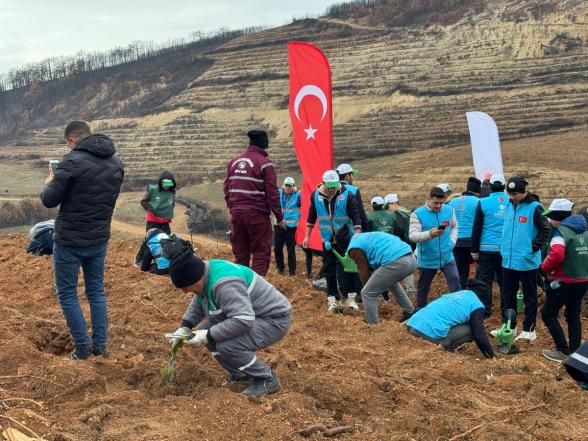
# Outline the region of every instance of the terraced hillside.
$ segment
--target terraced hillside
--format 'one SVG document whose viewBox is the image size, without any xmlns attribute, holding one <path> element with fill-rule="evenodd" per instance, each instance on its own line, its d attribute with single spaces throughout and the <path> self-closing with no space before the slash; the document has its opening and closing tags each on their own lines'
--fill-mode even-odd
<svg viewBox="0 0 588 441">
<path fill-rule="evenodd" d="M 208 50 L 203 56 L 212 61 L 209 68 L 199 70 L 191 81 L 147 116 L 98 118 L 92 121 L 93 127 L 112 136 L 127 167 L 128 182 L 138 184 L 165 166 L 197 182 L 215 179 L 223 173 L 226 161 L 246 144 L 245 132 L 252 127 L 264 127 L 272 133 L 272 156 L 284 170 L 295 166 L 288 112 L 288 73 L 286 43 L 291 40 L 308 41 L 321 46 L 332 66 L 336 157 L 338 161 L 394 154 L 405 151 L 462 144 L 469 140 L 464 112 L 471 110 L 485 111 L 495 118 L 503 140 L 587 129 L 588 122 L 588 5 L 584 2 L 566 0 L 538 12 L 538 1 L 493 1 L 480 13 L 466 15 L 455 24 L 388 28 L 365 18 L 338 19 L 330 17 L 297 21 L 289 25 L 243 36 Z M 5 160 L 23 160 L 32 156 L 39 164 L 56 154 L 64 121 L 55 121 L 55 125 L 34 130 L 0 150 Z"/>
</svg>

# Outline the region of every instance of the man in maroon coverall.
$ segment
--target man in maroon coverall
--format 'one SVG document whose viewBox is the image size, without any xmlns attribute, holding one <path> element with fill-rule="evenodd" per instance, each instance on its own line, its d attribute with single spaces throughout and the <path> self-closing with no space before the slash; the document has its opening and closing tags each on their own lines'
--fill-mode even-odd
<svg viewBox="0 0 588 441">
<path fill-rule="evenodd" d="M 267 132 L 259 130 L 252 130 L 248 132 L 250 144 L 244 153 L 231 159 L 227 166 L 227 173 L 224 183 L 224 191 L 225 199 L 231 215 L 231 244 L 236 263 L 250 267 L 261 276 L 265 276 L 268 270 L 270 262 L 272 239 L 272 228 L 269 215 L 273 212 L 280 227 L 285 229 L 285 224 L 282 213 L 275 169 L 273 164 L 269 159 L 266 150 L 269 145 Z"/>
</svg>

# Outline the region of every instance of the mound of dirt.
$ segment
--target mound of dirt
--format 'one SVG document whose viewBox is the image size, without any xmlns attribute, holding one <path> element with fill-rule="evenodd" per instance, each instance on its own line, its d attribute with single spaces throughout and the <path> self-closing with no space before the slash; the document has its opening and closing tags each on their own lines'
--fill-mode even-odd
<svg viewBox="0 0 588 441">
<path fill-rule="evenodd" d="M 32 437 L 30 429 L 44 439 L 55 441 L 78 440 L 290 440 L 303 439 L 297 430 L 320 423 L 327 428 L 351 426 L 352 433 L 337 434 L 341 439 L 358 440 L 588 440 L 585 410 L 588 406 L 588 397 L 568 377 L 555 381 L 560 369 L 540 356 L 540 349 L 551 345 L 546 329 L 538 327 L 539 339 L 516 356 L 484 361 L 473 343 L 450 355 L 433 345 L 409 336 L 398 322 L 400 311 L 396 305 L 381 305 L 383 321 L 377 328 L 364 325 L 362 318 L 352 315 L 327 315 L 324 294 L 312 291 L 303 277 L 290 278 L 272 273 L 267 278 L 291 300 L 295 312 L 291 331 L 284 340 L 259 355 L 278 371 L 283 383 L 281 391 L 254 404 L 223 386 L 226 375 L 205 350 L 184 348 L 178 357 L 176 378 L 170 385 L 163 381 L 161 371 L 166 366 L 169 348 L 163 334 L 175 330 L 190 297 L 173 288 L 168 278 L 141 273 L 132 264 L 139 241 L 112 240 L 106 264 L 106 283 L 110 316 L 110 356 L 83 362 L 66 360 L 64 356 L 71 348 L 69 333 L 54 294 L 51 258 L 25 255 L 25 236 L 0 234 L 0 427 L 12 427 Z M 217 247 L 208 240 L 194 239 L 202 256 L 230 258 L 228 246 Z M 444 282 L 435 280 L 436 295 L 443 291 Z M 322 439 L 323 433 L 310 434 L 310 439 Z M 498 324 L 494 316 L 488 326 Z"/>
</svg>

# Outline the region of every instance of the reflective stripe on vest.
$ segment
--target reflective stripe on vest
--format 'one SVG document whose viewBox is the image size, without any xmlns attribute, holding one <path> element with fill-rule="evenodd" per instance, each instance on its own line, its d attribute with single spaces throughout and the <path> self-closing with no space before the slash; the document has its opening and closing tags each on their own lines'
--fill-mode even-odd
<svg viewBox="0 0 588 441">
<path fill-rule="evenodd" d="M 329 214 L 331 207 L 331 203 L 322 196 L 319 195 L 319 191 L 318 190 L 314 192 L 314 199 L 321 236 L 324 242 L 330 242 L 333 238 L 333 233 L 338 234 L 336 233 L 347 225 L 351 229 L 353 225 L 351 220 L 347 214 L 347 203 L 349 191 L 345 190 L 338 195 L 336 197 L 334 212 Z M 328 212 L 325 204 L 325 200 L 330 208 Z"/>
</svg>

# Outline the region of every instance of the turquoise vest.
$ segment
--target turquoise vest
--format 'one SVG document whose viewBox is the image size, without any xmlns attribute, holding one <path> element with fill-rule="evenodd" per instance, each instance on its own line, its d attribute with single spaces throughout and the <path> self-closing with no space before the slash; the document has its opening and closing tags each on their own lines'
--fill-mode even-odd
<svg viewBox="0 0 588 441">
<path fill-rule="evenodd" d="M 445 338 L 453 326 L 469 322 L 471 313 L 479 309 L 483 309 L 484 305 L 472 290 L 462 290 L 452 293 L 446 294 L 433 301 L 423 308 L 418 310 L 406 323 L 410 327 L 424 334 L 433 339 L 439 340 Z"/>
<path fill-rule="evenodd" d="M 484 216 L 484 219 L 480 241 L 480 251 L 487 252 L 499 252 L 502 239 L 502 233 L 504 222 L 505 213 L 509 200 L 508 196 L 503 192 L 493 192 L 487 197 L 480 200 L 480 206 Z"/>
<path fill-rule="evenodd" d="M 285 222 L 287 227 L 297 227 L 299 221 L 300 215 L 300 192 L 298 191 L 294 192 L 289 195 L 282 189 L 280 189 L 280 202 L 283 215 Z"/>
<path fill-rule="evenodd" d="M 435 212 L 428 209 L 426 205 L 415 210 L 415 213 L 419 219 L 422 226 L 422 231 L 427 231 L 435 227 L 442 225 L 447 225 L 444 234 L 438 237 L 430 239 L 425 242 L 417 244 L 417 261 L 419 268 L 435 269 L 439 269 L 443 267 L 454 260 L 453 253 L 454 244 L 451 239 L 451 227 L 454 210 L 449 206 L 444 204 L 439 212 Z"/>
<path fill-rule="evenodd" d="M 333 213 L 329 213 L 324 203 L 325 199 L 319 195 L 319 191 L 317 189 L 314 193 L 314 199 L 320 230 L 320 232 L 323 242 L 332 242 L 336 233 L 341 229 L 346 226 L 351 230 L 353 227 L 352 220 L 348 217 L 347 212 L 348 191 L 344 190 L 337 196 Z"/>
<path fill-rule="evenodd" d="M 149 201 L 153 209 L 153 216 L 169 219 L 173 219 L 173 215 L 174 201 L 175 195 L 172 191 L 159 189 L 159 185 L 148 184 Z"/>
<path fill-rule="evenodd" d="M 448 205 L 455 210 L 458 227 L 458 239 L 467 238 L 471 238 L 475 214 L 480 200 L 476 196 L 470 195 L 462 195 L 450 201 Z"/>
<path fill-rule="evenodd" d="M 395 236 L 388 233 L 380 232 L 367 232 L 353 236 L 347 250 L 355 249 L 359 249 L 363 251 L 369 264 L 372 269 L 376 269 L 383 265 L 388 264 L 412 252 L 410 246 Z"/>
<path fill-rule="evenodd" d="M 504 268 L 520 271 L 527 271 L 536 269 L 540 266 L 541 260 L 541 251 L 532 252 L 532 242 L 537 235 L 538 231 L 534 224 L 534 213 L 537 206 L 542 206 L 539 202 L 535 201 L 530 203 L 517 204 L 516 206 L 511 202 L 508 203 L 505 214 L 501 245 L 500 251 L 503 259 L 502 264 Z"/>
<path fill-rule="evenodd" d="M 223 312 L 217 304 L 213 293 L 213 289 L 216 284 L 224 278 L 233 278 L 235 277 L 243 279 L 247 287 L 247 292 L 250 293 L 253 289 L 255 285 L 255 272 L 249 268 L 238 264 L 222 260 L 209 260 L 209 270 L 206 288 L 206 295 L 208 303 L 208 314 L 212 316 L 221 314 Z M 196 295 L 197 300 L 201 305 L 204 300 L 204 295 Z"/>
<path fill-rule="evenodd" d="M 155 260 L 156 265 L 158 269 L 164 269 L 169 268 L 170 260 L 163 255 L 163 249 L 161 245 L 161 239 L 166 239 L 170 237 L 165 233 L 161 233 L 154 236 L 147 242 L 147 246 L 149 247 L 151 254 Z"/>
</svg>

